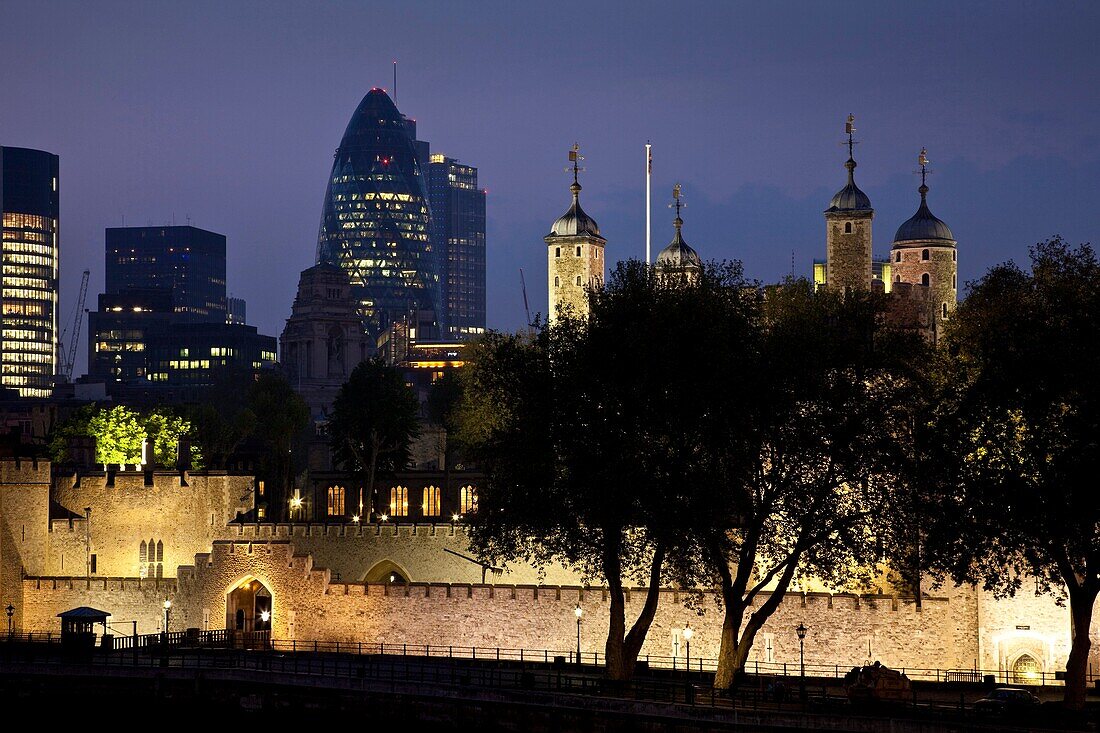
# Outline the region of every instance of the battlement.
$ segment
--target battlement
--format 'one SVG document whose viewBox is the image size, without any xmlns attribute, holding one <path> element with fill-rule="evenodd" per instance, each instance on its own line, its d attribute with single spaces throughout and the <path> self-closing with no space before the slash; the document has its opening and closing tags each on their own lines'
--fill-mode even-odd
<svg viewBox="0 0 1100 733">
<path fill-rule="evenodd" d="M 352 523 L 233 523 L 231 530 L 235 530 L 237 537 L 251 539 L 333 538 L 422 537 L 464 537 L 468 534 L 464 526 L 454 523 Z"/>
<path fill-rule="evenodd" d="M 51 479 L 52 464 L 49 460 L 36 458 L 4 457 L 0 459 L 0 484 L 49 484 Z"/>
</svg>

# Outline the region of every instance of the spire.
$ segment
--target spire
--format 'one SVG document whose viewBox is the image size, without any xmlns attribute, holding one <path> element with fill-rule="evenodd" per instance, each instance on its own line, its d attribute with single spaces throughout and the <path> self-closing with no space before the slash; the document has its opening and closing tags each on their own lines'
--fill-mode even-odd
<svg viewBox="0 0 1100 733">
<path fill-rule="evenodd" d="M 873 211 L 868 197 L 859 189 L 854 180 L 854 171 L 857 165 L 854 159 L 854 146 L 859 143 L 854 139 L 855 127 L 853 114 L 848 114 L 845 124 L 846 143 L 848 147 L 849 157 L 845 164 L 848 173 L 846 185 L 832 199 L 826 213 L 857 211 Z"/>
<path fill-rule="evenodd" d="M 953 247 L 954 237 L 948 225 L 934 215 L 927 206 L 927 195 L 929 188 L 926 183 L 928 174 L 932 172 L 929 168 L 929 161 L 926 148 L 922 148 L 918 156 L 919 173 L 921 177 L 921 184 L 918 190 L 920 194 L 920 204 L 916 213 L 899 227 L 894 239 L 895 242 L 904 242 L 917 241 L 924 242 L 940 240 L 951 242 Z"/>
<path fill-rule="evenodd" d="M 568 154 L 571 165 L 564 170 L 573 174 L 573 181 L 570 187 L 572 202 L 569 210 L 554 223 L 549 236 L 572 236 L 585 235 L 599 237 L 599 229 L 597 223 L 582 210 L 579 201 L 579 193 L 583 187 L 579 184 L 579 173 L 584 170 L 579 164 L 584 158 L 580 154 L 579 144 L 574 143 Z"/>
<path fill-rule="evenodd" d="M 680 215 L 682 208 L 687 205 L 682 201 L 682 185 L 678 183 L 673 187 L 673 200 L 668 207 L 674 209 L 676 214 L 673 222 L 675 230 L 675 235 L 669 245 L 658 254 L 657 265 L 666 268 L 670 267 L 676 270 L 695 271 L 701 269 L 702 263 L 698 254 L 683 240 L 682 231 L 683 220 Z"/>
<path fill-rule="evenodd" d="M 854 133 L 856 129 L 854 125 L 854 115 L 850 113 L 847 118 L 845 125 L 845 131 L 848 136 L 847 142 L 849 153 L 849 158 L 845 164 L 848 171 L 848 185 L 854 185 L 854 170 L 857 164 L 854 158 L 854 145 L 857 144 L 854 138 Z"/>
</svg>

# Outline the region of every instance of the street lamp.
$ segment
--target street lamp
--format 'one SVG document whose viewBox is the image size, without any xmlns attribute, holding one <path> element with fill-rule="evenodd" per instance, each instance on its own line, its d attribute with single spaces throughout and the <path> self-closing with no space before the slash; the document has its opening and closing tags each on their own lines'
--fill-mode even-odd
<svg viewBox="0 0 1100 733">
<path fill-rule="evenodd" d="M 13 615 L 15 609 L 13 605 L 9 603 L 9 604 L 6 608 L 8 631 L 8 636 L 11 637 L 13 632 Z"/>
<path fill-rule="evenodd" d="M 690 670 L 690 641 L 694 633 L 689 624 L 683 629 L 682 635 L 686 644 L 686 666 L 689 672 Z"/>
<path fill-rule="evenodd" d="M 808 629 L 801 621 L 795 630 L 799 640 L 800 648 L 800 695 L 802 700 L 806 699 L 805 676 L 804 647 L 804 642 Z"/>
<path fill-rule="evenodd" d="M 581 664 L 581 627 L 583 612 L 583 610 L 578 603 L 575 608 L 574 612 L 575 612 L 577 628 L 576 645 L 577 663 Z"/>
<path fill-rule="evenodd" d="M 169 629 L 170 611 L 172 604 L 170 600 L 166 597 L 163 603 L 164 617 L 164 631 L 167 635 Z"/>
</svg>

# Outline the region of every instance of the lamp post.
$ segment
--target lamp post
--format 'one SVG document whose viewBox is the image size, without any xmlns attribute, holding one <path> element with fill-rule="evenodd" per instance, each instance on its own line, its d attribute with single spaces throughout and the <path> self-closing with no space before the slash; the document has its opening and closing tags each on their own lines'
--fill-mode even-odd
<svg viewBox="0 0 1100 733">
<path fill-rule="evenodd" d="M 578 603 L 575 608 L 576 623 L 577 627 L 576 638 L 576 645 L 577 663 L 581 664 L 581 627 L 583 612 L 583 610 Z"/>
<path fill-rule="evenodd" d="M 13 615 L 15 609 L 13 605 L 9 603 L 9 604 L 6 608 L 8 633 L 9 639 L 12 635 L 13 631 Z"/>
<path fill-rule="evenodd" d="M 804 701 L 806 697 L 805 676 L 804 647 L 804 642 L 808 629 L 801 621 L 795 630 L 799 640 L 800 648 L 800 698 Z"/>
<path fill-rule="evenodd" d="M 165 634 L 167 634 L 169 630 L 170 611 L 172 604 L 170 600 L 166 597 L 163 603 L 164 616 L 164 620 L 163 629 Z"/>
<path fill-rule="evenodd" d="M 686 667 L 689 672 L 690 670 L 690 642 L 694 632 L 688 623 L 683 630 L 682 635 L 685 641 L 686 647 Z"/>
</svg>

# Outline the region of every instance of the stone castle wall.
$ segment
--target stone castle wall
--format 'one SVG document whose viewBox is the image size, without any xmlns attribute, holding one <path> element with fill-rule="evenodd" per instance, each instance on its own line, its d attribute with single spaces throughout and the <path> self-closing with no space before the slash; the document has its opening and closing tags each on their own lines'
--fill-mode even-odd
<svg viewBox="0 0 1100 733">
<path fill-rule="evenodd" d="M 872 234 L 872 213 L 840 212 L 826 214 L 826 256 L 826 279 L 829 287 L 842 290 L 847 289 L 867 291 L 871 286 Z M 853 231 L 845 232 L 845 225 L 850 223 Z"/>
</svg>

